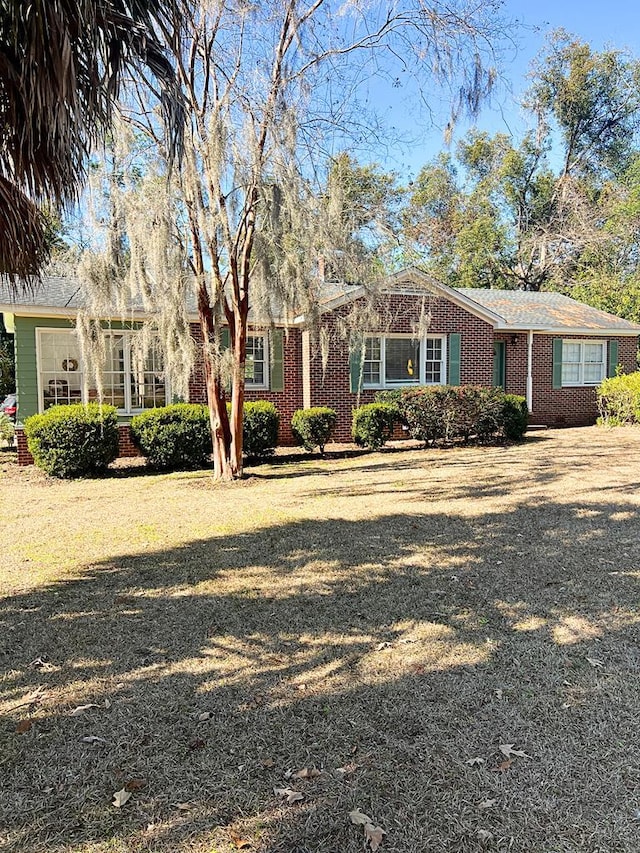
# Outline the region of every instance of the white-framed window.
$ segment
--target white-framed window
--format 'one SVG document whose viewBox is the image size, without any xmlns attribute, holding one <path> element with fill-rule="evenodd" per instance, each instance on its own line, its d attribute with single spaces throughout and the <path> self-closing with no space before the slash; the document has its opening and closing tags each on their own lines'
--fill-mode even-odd
<svg viewBox="0 0 640 853">
<path fill-rule="evenodd" d="M 446 339 L 442 336 L 428 336 L 418 339 L 410 335 L 386 335 L 366 337 L 365 346 L 362 383 L 364 388 L 385 388 L 412 385 L 446 384 Z"/>
<path fill-rule="evenodd" d="M 261 390 L 265 390 L 269 388 L 269 370 L 268 337 L 266 334 L 250 334 L 247 336 L 245 370 L 245 384 L 250 389 Z"/>
<path fill-rule="evenodd" d="M 562 351 L 562 386 L 598 385 L 606 376 L 606 341 L 563 340 Z"/>
<path fill-rule="evenodd" d="M 113 405 L 124 415 L 167 404 L 169 398 L 159 348 L 155 346 L 143 350 L 141 338 L 135 331 L 104 331 L 105 360 L 101 376 L 103 401 Z M 90 401 L 98 398 L 98 390 L 85 374 L 78 338 L 74 330 L 37 329 L 37 364 L 40 412 L 53 405 Z"/>
</svg>

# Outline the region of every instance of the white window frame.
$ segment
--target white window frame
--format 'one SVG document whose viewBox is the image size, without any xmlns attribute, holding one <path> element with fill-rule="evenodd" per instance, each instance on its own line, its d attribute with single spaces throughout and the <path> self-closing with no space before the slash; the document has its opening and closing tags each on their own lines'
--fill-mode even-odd
<svg viewBox="0 0 640 853">
<path fill-rule="evenodd" d="M 255 333 L 249 332 L 247 335 L 247 340 L 252 339 L 262 339 L 264 356 L 263 382 L 259 383 L 250 380 L 246 375 L 246 370 L 247 358 L 245 361 L 245 387 L 247 391 L 260 390 L 269 390 L 270 384 L 270 375 L 271 371 L 269 341 L 269 335 L 266 333 Z"/>
<path fill-rule="evenodd" d="M 126 380 L 131 377 L 131 338 L 139 333 L 135 330 L 103 329 L 104 337 L 124 336 L 127 342 L 124 348 L 124 372 L 125 376 L 124 389 L 125 407 L 116 409 L 119 415 L 130 416 L 147 410 L 138 407 L 132 408 L 132 401 L 131 382 Z M 73 329 L 68 329 L 52 327 L 36 327 L 36 365 L 39 413 L 45 411 L 44 400 L 44 386 L 42 380 L 42 334 L 66 334 L 74 336 L 77 341 L 77 332 Z M 78 369 L 81 379 L 81 393 L 79 402 L 87 404 L 87 381 L 84 362 L 80 356 Z M 171 402 L 171 394 L 169 384 L 165 376 L 165 406 Z"/>
<path fill-rule="evenodd" d="M 445 385 L 447 378 L 447 335 L 426 335 L 417 339 L 415 335 L 402 333 L 384 335 L 374 334 L 365 334 L 365 339 L 374 338 L 380 340 L 380 383 L 366 383 L 363 378 L 362 389 L 391 389 L 396 388 L 429 385 Z M 391 381 L 386 381 L 386 343 L 388 339 L 406 339 L 417 341 L 420 345 L 420 352 L 418 378 L 414 381 L 403 380 Z M 426 381 L 426 343 L 430 340 L 437 340 L 441 342 L 441 377 L 440 382 Z"/>
<path fill-rule="evenodd" d="M 602 339 L 562 339 L 563 348 L 562 369 L 564 374 L 564 364 L 579 364 L 579 371 L 580 377 L 578 381 L 565 381 L 564 376 L 562 378 L 562 387 L 594 387 L 600 384 L 607 375 L 607 360 L 608 352 L 607 341 Z M 591 381 L 584 381 L 584 364 L 602 364 L 602 374 L 600 379 Z M 585 362 L 584 355 L 586 345 L 597 345 L 602 347 L 602 362 Z M 565 344 L 580 347 L 580 361 L 576 362 L 565 362 L 564 357 L 564 350 Z"/>
</svg>

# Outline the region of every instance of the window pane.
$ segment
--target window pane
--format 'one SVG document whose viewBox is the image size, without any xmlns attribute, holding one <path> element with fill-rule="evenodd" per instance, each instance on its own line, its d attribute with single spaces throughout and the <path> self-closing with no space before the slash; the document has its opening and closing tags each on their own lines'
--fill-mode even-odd
<svg viewBox="0 0 640 853">
<path fill-rule="evenodd" d="M 563 354 L 562 358 L 563 362 L 579 363 L 581 360 L 581 343 L 565 342 L 563 344 Z"/>
<path fill-rule="evenodd" d="M 83 380 L 79 344 L 76 334 L 72 332 L 60 331 L 44 331 L 39 333 L 39 356 L 40 382 L 43 393 L 43 404 L 45 409 L 57 404 L 67 404 L 81 402 Z"/>
<path fill-rule="evenodd" d="M 427 361 L 441 361 L 442 357 L 442 339 L 427 339 L 426 346 L 425 357 Z"/>
<path fill-rule="evenodd" d="M 586 363 L 584 366 L 584 382 L 590 384 L 597 384 L 601 382 L 604 377 L 604 366 L 599 363 Z"/>
<path fill-rule="evenodd" d="M 102 374 L 103 398 L 104 402 L 119 409 L 125 409 L 125 337 L 121 335 L 105 335 L 105 360 Z M 90 396 L 97 396 L 97 390 L 90 392 Z"/>
<path fill-rule="evenodd" d="M 147 409 L 165 405 L 167 401 L 162 357 L 158 346 L 153 344 L 147 353 L 137 352 L 135 335 L 131 347 L 131 374 L 132 408 L 137 409 Z"/>
<path fill-rule="evenodd" d="M 245 380 L 247 384 L 261 385 L 265 385 L 265 340 L 264 336 L 252 336 L 247 338 L 247 345 L 245 367 Z"/>
<path fill-rule="evenodd" d="M 386 343 L 385 376 L 386 383 L 418 383 L 420 379 L 420 343 L 408 338 L 387 338 Z"/>
<path fill-rule="evenodd" d="M 603 344 L 599 343 L 595 344 L 584 344 L 584 362 L 601 363 L 604 361 L 603 354 Z"/>
<path fill-rule="evenodd" d="M 562 370 L 562 383 L 564 384 L 580 382 L 580 364 L 563 363 Z"/>
<path fill-rule="evenodd" d="M 380 338 L 367 338 L 365 342 L 365 361 L 380 361 L 381 346 Z"/>
<path fill-rule="evenodd" d="M 380 385 L 380 362 L 365 362 L 363 368 L 363 384 L 368 385 Z"/>
</svg>

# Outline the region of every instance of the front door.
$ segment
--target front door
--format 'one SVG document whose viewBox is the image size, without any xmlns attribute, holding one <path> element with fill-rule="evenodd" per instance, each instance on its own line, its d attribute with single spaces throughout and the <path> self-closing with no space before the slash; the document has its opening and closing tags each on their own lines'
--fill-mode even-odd
<svg viewBox="0 0 640 853">
<path fill-rule="evenodd" d="M 505 357 L 506 345 L 505 341 L 494 341 L 493 374 L 493 386 L 505 388 Z"/>
</svg>

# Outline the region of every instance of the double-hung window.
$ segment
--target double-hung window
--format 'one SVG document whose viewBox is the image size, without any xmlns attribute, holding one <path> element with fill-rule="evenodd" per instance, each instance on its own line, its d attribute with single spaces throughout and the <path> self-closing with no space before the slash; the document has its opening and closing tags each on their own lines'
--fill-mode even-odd
<svg viewBox="0 0 640 853">
<path fill-rule="evenodd" d="M 268 389 L 269 368 L 267 335 L 249 335 L 247 338 L 246 350 L 245 373 L 245 384 L 248 389 Z"/>
<path fill-rule="evenodd" d="M 571 386 L 597 385 L 606 377 L 606 342 L 598 341 L 564 340 L 562 344 L 562 386 Z"/>
<path fill-rule="evenodd" d="M 362 384 L 365 388 L 379 388 L 431 384 L 442 384 L 446 382 L 446 353 L 445 338 L 438 336 L 428 336 L 418 339 L 408 335 L 385 335 L 365 338 Z"/>
</svg>

